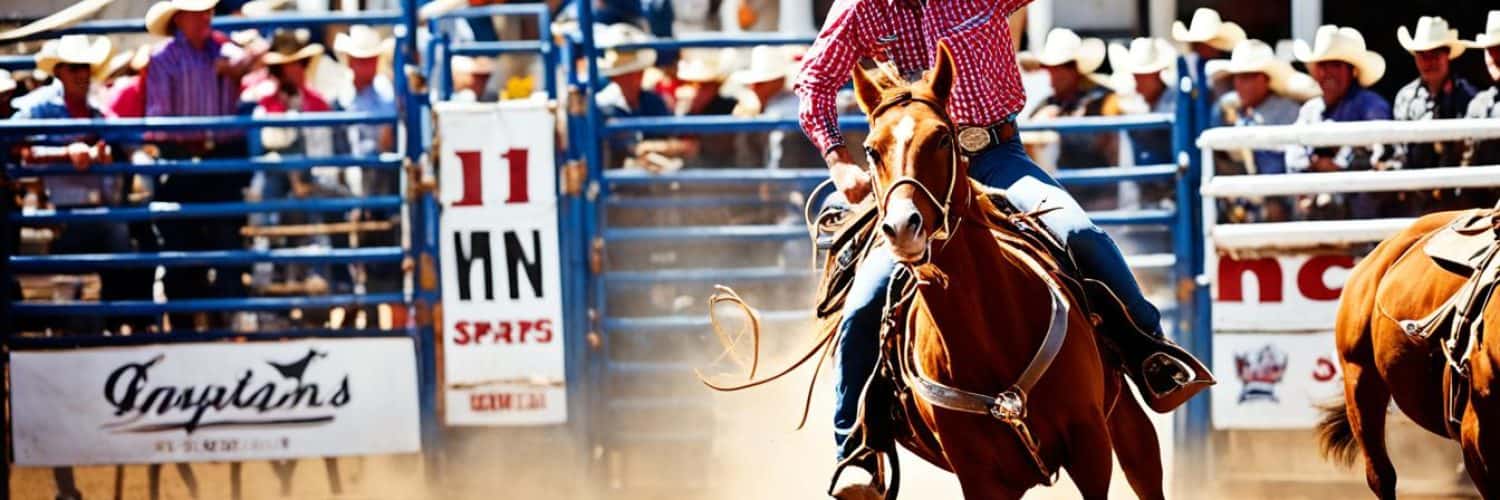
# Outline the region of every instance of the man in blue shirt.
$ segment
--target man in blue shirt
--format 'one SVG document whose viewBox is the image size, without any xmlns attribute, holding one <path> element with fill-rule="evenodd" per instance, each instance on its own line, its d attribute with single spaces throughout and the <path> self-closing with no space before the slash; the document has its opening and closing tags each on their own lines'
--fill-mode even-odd
<svg viewBox="0 0 1500 500">
<path fill-rule="evenodd" d="M 103 118 L 102 108 L 89 98 L 93 81 L 107 61 L 111 50 L 109 38 L 91 39 L 84 35 L 69 35 L 47 45 L 36 57 L 37 67 L 55 76 L 54 83 L 35 92 L 16 113 L 15 119 Z M 54 134 L 29 138 L 21 150 L 22 161 L 29 166 L 46 166 L 64 163 L 84 173 L 95 164 L 107 164 L 125 156 L 119 147 L 121 141 L 92 134 Z M 80 208 L 117 205 L 124 199 L 126 185 L 119 176 L 64 175 L 45 177 L 49 202 L 56 208 Z M 65 254 L 136 251 L 126 223 L 69 223 L 51 244 L 50 253 Z M 100 300 L 151 300 L 153 274 L 125 268 L 100 271 Z M 151 321 L 144 317 L 103 317 L 103 324 L 77 319 L 62 320 L 58 325 L 78 333 L 96 334 L 105 330 L 118 333 L 127 330 L 138 333 L 146 330 Z"/>
<path fill-rule="evenodd" d="M 1299 39 L 1295 46 L 1296 57 L 1307 65 L 1322 92 L 1322 99 L 1312 99 L 1305 103 L 1299 113 L 1298 124 L 1379 120 L 1391 120 L 1392 108 L 1387 100 L 1367 89 L 1383 76 L 1386 64 L 1382 56 L 1367 49 L 1362 34 L 1353 28 L 1324 25 L 1318 29 L 1313 46 Z M 1384 169 L 1393 149 L 1382 144 L 1367 147 L 1318 148 L 1292 147 L 1287 151 L 1286 162 L 1289 171 L 1327 171 Z M 1364 194 L 1346 196 L 1323 194 L 1302 198 L 1297 210 L 1309 219 L 1371 218 L 1381 214 L 1381 197 Z"/>
</svg>

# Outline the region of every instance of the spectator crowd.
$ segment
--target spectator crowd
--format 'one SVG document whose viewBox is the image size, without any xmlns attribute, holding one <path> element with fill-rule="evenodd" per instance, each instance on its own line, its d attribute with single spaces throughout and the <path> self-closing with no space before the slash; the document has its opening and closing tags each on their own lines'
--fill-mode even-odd
<svg viewBox="0 0 1500 500">
<path fill-rule="evenodd" d="M 1243 127 L 1349 121 L 1500 117 L 1500 11 L 1489 12 L 1486 31 L 1465 39 L 1442 18 L 1424 16 L 1395 34 L 1420 76 L 1389 98 L 1370 90 L 1396 62 L 1366 48 L 1366 35 L 1350 27 L 1322 26 L 1311 40 L 1277 43 L 1256 40 L 1211 9 L 1198 9 L 1188 21 L 1173 24 L 1170 39 L 1139 38 L 1112 44 L 1058 27 L 1020 56 L 1030 103 L 1020 120 L 1174 112 L 1179 54 L 1209 83 L 1213 97 L 1212 126 Z M 35 53 L 36 69 L 20 79 L 0 71 L 0 117 L 21 119 L 308 114 L 335 111 L 394 114 L 397 108 L 390 65 L 394 41 L 381 29 L 356 25 L 336 32 L 301 29 L 226 32 L 213 26 L 217 0 L 162 0 L 145 15 L 151 41 L 136 47 L 115 47 L 109 38 L 73 34 L 48 42 Z M 672 0 L 603 3 L 594 30 L 603 89 L 594 97 L 605 119 L 692 116 L 757 117 L 795 121 L 800 103 L 792 92 L 803 47 L 674 50 L 624 49 L 624 45 L 701 30 L 775 31 L 776 11 L 761 1 L 711 2 L 715 17 L 673 11 Z M 26 168 L 70 167 L 83 174 L 100 165 L 262 158 L 272 162 L 342 156 L 365 158 L 397 151 L 397 130 L 384 125 L 236 130 L 179 130 L 134 134 L 54 134 L 3 139 L 14 160 Z M 341 213 L 276 213 L 242 217 L 134 222 L 93 222 L 29 229 L 17 239 L 23 253 L 155 252 L 396 245 L 399 212 L 366 210 Z M 21 179 L 21 210 L 141 206 L 150 202 L 207 203 L 358 197 L 397 194 L 397 172 L 332 165 L 254 173 L 214 172 L 161 175 L 49 175 Z M 107 301 L 393 291 L 403 286 L 399 265 L 236 265 L 104 270 L 96 296 Z M 822 165 L 821 153 L 795 128 L 767 133 L 681 134 L 627 133 L 605 138 L 607 166 L 662 172 L 683 168 L 747 167 L 804 168 Z M 1229 151 L 1213 166 L 1220 175 L 1406 169 L 1500 164 L 1500 144 L 1493 140 L 1431 144 L 1378 144 L 1356 147 Z M 1321 195 L 1224 201 L 1221 213 L 1230 222 L 1409 216 L 1435 210 L 1493 205 L 1495 191 L 1470 189 L 1381 194 Z M 1027 135 L 1028 149 L 1042 164 L 1063 169 L 1174 163 L 1170 131 L 1147 130 L 1122 133 Z M 120 332 L 174 329 L 248 329 L 289 322 L 341 325 L 372 322 L 365 311 L 332 312 L 326 317 L 308 318 L 206 314 L 105 318 L 103 324 L 72 324 L 65 329 Z M 540 66 L 500 59 L 458 56 L 451 59 L 453 100 L 487 101 L 531 96 Z M 1079 200 L 1092 209 L 1172 203 L 1170 186 L 1088 187 Z M 1491 80 L 1471 83 L 1451 72 L 1450 60 L 1484 56 Z M 496 24 L 446 22 L 439 27 L 458 39 L 493 37 Z M 60 298 L 79 299 L 79 287 L 68 285 Z M 856 113 L 852 98 L 840 98 L 842 112 Z"/>
<path fill-rule="evenodd" d="M 0 102 L 6 103 L 5 118 L 21 119 L 258 116 L 344 111 L 395 116 L 397 107 L 389 68 L 394 41 L 374 27 L 356 25 L 332 34 L 332 54 L 306 29 L 225 32 L 212 26 L 217 0 L 163 0 L 151 6 L 144 20 L 151 40 L 138 47 L 116 51 L 111 38 L 72 34 L 46 42 L 34 55 L 36 67 L 20 80 L 0 74 Z M 397 173 L 391 169 L 346 168 L 336 165 L 259 171 L 188 170 L 159 175 L 121 174 L 118 165 L 259 159 L 265 161 L 342 157 L 365 161 L 396 150 L 395 131 L 390 125 L 376 124 L 332 128 L 190 129 L 136 133 L 48 134 L 0 139 L 19 171 L 13 172 L 20 211 L 145 207 L 149 203 L 217 204 L 397 194 Z M 332 248 L 397 244 L 395 211 L 353 211 L 342 213 L 255 214 L 247 227 L 244 215 L 131 222 L 77 222 L 19 229 L 12 252 L 60 254 Z M 103 300 L 138 301 L 400 291 L 402 278 L 399 265 L 283 266 L 232 265 L 105 269 L 98 273 L 96 297 Z M 373 328 L 392 308 L 295 312 L 291 315 L 208 313 L 178 313 L 157 317 L 53 318 L 17 325 L 23 331 L 127 334 L 150 331 L 287 329 L 300 327 Z M 51 283 L 11 282 L 12 297 L 30 298 L 49 289 L 52 300 L 79 300 L 86 294 L 84 281 L 57 277 Z M 65 164 L 75 171 L 28 177 L 26 170 L 54 168 Z"/>
</svg>

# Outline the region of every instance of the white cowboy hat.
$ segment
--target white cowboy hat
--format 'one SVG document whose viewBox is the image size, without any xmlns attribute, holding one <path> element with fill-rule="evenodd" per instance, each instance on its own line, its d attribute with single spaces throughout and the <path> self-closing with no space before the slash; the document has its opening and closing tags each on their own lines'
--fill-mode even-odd
<svg viewBox="0 0 1500 500">
<path fill-rule="evenodd" d="M 1230 58 L 1226 60 L 1211 60 L 1206 63 L 1205 70 L 1211 78 L 1216 79 L 1237 74 L 1260 73 L 1267 75 L 1271 92 L 1298 100 L 1306 100 L 1318 94 L 1320 90 L 1310 76 L 1297 72 L 1290 63 L 1276 57 L 1275 50 L 1263 41 L 1251 39 L 1240 43 L 1233 51 Z"/>
<path fill-rule="evenodd" d="M 374 29 L 366 25 L 352 25 L 347 33 L 339 33 L 335 36 L 333 47 L 335 52 L 349 57 L 362 59 L 380 56 L 392 52 L 394 48 L 394 38 L 384 38 Z"/>
<path fill-rule="evenodd" d="M 1454 59 L 1460 56 L 1468 47 L 1460 40 L 1458 30 L 1450 28 L 1448 22 L 1440 17 L 1424 16 L 1420 18 L 1414 33 L 1409 32 L 1406 26 L 1398 27 L 1398 39 L 1403 48 L 1412 53 L 1431 50 L 1444 47 L 1449 48 L 1449 60 Z"/>
<path fill-rule="evenodd" d="M 1477 35 L 1474 41 L 1466 43 L 1469 47 L 1479 49 L 1487 49 L 1491 47 L 1500 46 L 1500 10 L 1489 11 L 1487 20 L 1485 32 Z"/>
<path fill-rule="evenodd" d="M 1325 25 L 1318 28 L 1312 46 L 1302 40 L 1297 40 L 1293 49 L 1298 60 L 1307 64 L 1325 61 L 1343 61 L 1353 66 L 1358 73 L 1358 81 L 1361 86 L 1369 87 L 1379 81 L 1386 69 L 1386 62 L 1380 54 L 1367 49 L 1361 33 L 1354 28 Z"/>
<path fill-rule="evenodd" d="M 597 47 L 608 49 L 597 61 L 600 75 L 606 77 L 611 77 L 645 70 L 655 65 L 657 54 L 655 50 L 649 49 L 615 50 L 609 48 L 623 44 L 643 42 L 650 40 L 650 36 L 636 26 L 624 23 L 619 23 L 595 28 L 595 43 Z"/>
<path fill-rule="evenodd" d="M 754 47 L 750 52 L 749 59 L 749 66 L 745 69 L 737 71 L 732 75 L 732 79 L 741 84 L 749 84 L 769 82 L 785 78 L 790 74 L 791 62 L 784 51 L 777 47 L 762 45 Z"/>
<path fill-rule="evenodd" d="M 240 6 L 240 14 L 245 17 L 259 17 L 269 15 L 285 6 L 290 0 L 251 0 Z"/>
<path fill-rule="evenodd" d="M 1102 40 L 1095 38 L 1081 38 L 1074 31 L 1064 28 L 1054 28 L 1047 35 L 1041 48 L 1033 56 L 1041 66 L 1057 66 L 1076 61 L 1079 72 L 1085 74 L 1094 74 L 1104 62 L 1106 57 L 1106 46 Z"/>
<path fill-rule="evenodd" d="M 155 3 L 149 9 L 145 17 L 147 32 L 153 35 L 171 37 L 172 33 L 172 26 L 171 22 L 176 13 L 183 11 L 191 12 L 210 11 L 216 6 L 218 0 L 167 0 Z"/>
<path fill-rule="evenodd" d="M 127 68 L 137 71 L 144 69 L 148 64 L 152 51 L 152 45 L 148 44 L 144 44 L 131 51 L 125 51 L 118 53 L 111 57 L 103 73 L 105 75 L 113 75 Z"/>
<path fill-rule="evenodd" d="M 0 68 L 0 93 L 8 92 L 15 89 L 17 86 L 17 82 L 12 77 L 10 72 Z"/>
<path fill-rule="evenodd" d="M 307 59 L 314 59 L 323 54 L 325 49 L 321 44 L 307 42 L 311 35 L 304 30 L 290 30 L 280 29 L 271 37 L 270 48 L 261 58 L 262 63 L 269 66 L 289 63 Z"/>
<path fill-rule="evenodd" d="M 721 83 L 727 80 L 731 74 L 726 70 L 727 63 L 735 59 L 735 50 L 731 48 L 716 52 L 710 51 L 690 55 L 686 54 L 678 61 L 677 80 L 684 82 L 711 83 Z"/>
<path fill-rule="evenodd" d="M 453 56 L 450 63 L 451 67 L 451 71 L 455 74 L 493 74 L 494 70 L 493 63 L 489 57 Z"/>
<path fill-rule="evenodd" d="M 1114 72 L 1120 74 L 1149 74 L 1165 72 L 1173 67 L 1178 55 L 1172 44 L 1163 39 L 1145 38 L 1135 38 L 1128 47 L 1118 44 L 1109 44 L 1109 60 Z"/>
<path fill-rule="evenodd" d="M 1223 51 L 1230 51 L 1240 42 L 1247 38 L 1245 31 L 1236 23 L 1223 21 L 1219 13 L 1213 9 L 1199 8 L 1194 13 L 1189 25 L 1185 25 L 1180 21 L 1174 21 L 1172 28 L 1172 37 L 1179 42 L 1186 43 L 1203 43 Z"/>
<path fill-rule="evenodd" d="M 91 41 L 87 35 L 66 35 L 54 42 L 50 42 L 35 56 L 36 68 L 49 74 L 56 74 L 53 70 L 58 63 L 79 64 L 88 64 L 94 72 L 98 73 L 109 59 L 112 52 L 112 44 L 109 38 L 101 36 Z"/>
</svg>

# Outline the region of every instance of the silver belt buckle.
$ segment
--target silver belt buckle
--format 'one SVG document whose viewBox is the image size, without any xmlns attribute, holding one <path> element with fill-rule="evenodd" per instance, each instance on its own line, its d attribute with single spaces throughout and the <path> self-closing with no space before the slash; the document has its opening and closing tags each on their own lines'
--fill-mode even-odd
<svg viewBox="0 0 1500 500">
<path fill-rule="evenodd" d="M 989 130 L 984 127 L 965 127 L 960 130 L 957 137 L 958 143 L 960 147 L 965 153 L 974 154 L 981 152 L 992 145 L 992 138 Z"/>
</svg>

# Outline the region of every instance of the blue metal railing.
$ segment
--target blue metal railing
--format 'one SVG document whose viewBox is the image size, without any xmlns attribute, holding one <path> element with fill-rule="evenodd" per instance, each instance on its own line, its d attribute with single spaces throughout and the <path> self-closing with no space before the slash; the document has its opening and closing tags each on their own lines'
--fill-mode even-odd
<svg viewBox="0 0 1500 500">
<path fill-rule="evenodd" d="M 142 300 L 83 302 L 18 302 L 9 285 L 16 274 L 91 272 L 104 269 L 197 266 L 231 266 L 257 263 L 319 265 L 362 263 L 395 263 L 436 252 L 435 240 L 414 232 L 409 247 L 185 251 L 60 255 L 11 255 L 17 225 L 29 225 L 104 221 L 115 222 L 235 216 L 271 212 L 344 212 L 357 209 L 402 210 L 412 222 L 402 230 L 413 231 L 435 226 L 436 216 L 421 198 L 408 199 L 406 187 L 417 180 L 401 175 L 399 192 L 364 197 L 275 200 L 258 202 L 172 203 L 16 212 L 11 203 L 2 203 L 0 246 L 5 252 L 0 267 L 0 346 L 0 369 L 8 369 L 7 351 L 22 349 L 58 349 L 233 340 L 271 340 L 320 337 L 401 337 L 413 340 L 419 379 L 423 450 L 439 449 L 434 332 L 430 324 L 396 325 L 395 329 L 297 329 L 251 332 L 229 331 L 185 331 L 117 336 L 96 335 L 54 337 L 16 336 L 13 318 L 94 315 L 159 315 L 170 313 L 229 311 L 270 311 L 395 304 L 412 311 L 423 304 L 413 300 L 421 296 L 400 292 L 280 297 L 207 298 L 175 297 L 165 302 Z M 255 130 L 268 127 L 337 127 L 362 124 L 381 124 L 403 127 L 407 140 L 398 153 L 364 157 L 336 156 L 319 158 L 166 160 L 145 164 L 97 164 L 83 172 L 66 165 L 4 165 L 7 178 L 32 177 L 203 174 L 300 171 L 323 165 L 401 171 L 423 157 L 421 118 L 426 112 L 426 97 L 414 92 L 407 78 L 416 54 L 416 0 L 402 0 L 400 10 L 214 18 L 214 28 L 223 31 L 358 24 L 391 25 L 397 42 L 393 74 L 398 113 L 336 112 L 258 117 L 242 116 L 162 117 L 99 120 L 77 119 L 0 121 L 0 136 L 11 142 L 25 137 L 91 132 L 110 137 L 134 135 L 137 139 L 150 138 L 148 132 L 203 130 Z M 66 34 L 104 34 L 144 32 L 142 19 L 87 21 L 68 28 L 27 36 L 25 40 L 49 39 Z M 34 68 L 32 56 L 0 56 L 0 67 L 12 69 Z M 0 484 L 9 484 L 10 459 L 8 446 L 0 462 Z M 3 181 L 4 200 L 13 200 L 15 184 Z M 0 387 L 0 399 L 7 399 L 8 387 Z M 406 317 L 432 317 L 428 314 L 402 314 Z M 442 462 L 430 461 L 430 471 Z"/>
<path fill-rule="evenodd" d="M 545 4 L 499 4 L 486 6 L 458 9 L 433 16 L 428 22 L 429 31 L 435 36 L 433 47 L 429 49 L 428 60 L 437 63 L 430 72 L 438 82 L 439 100 L 447 100 L 452 92 L 452 79 L 451 56 L 457 55 L 474 56 L 495 56 L 505 54 L 534 54 L 542 59 L 542 88 L 548 96 L 557 96 L 555 79 L 558 56 L 552 42 L 551 24 L 552 14 Z M 528 16 L 537 18 L 539 33 L 538 40 L 470 41 L 461 42 L 450 40 L 447 31 L 440 29 L 444 21 L 486 17 L 502 17 L 507 16 Z"/>
</svg>

